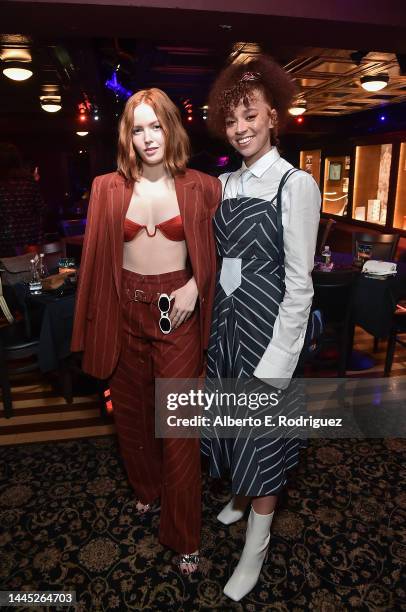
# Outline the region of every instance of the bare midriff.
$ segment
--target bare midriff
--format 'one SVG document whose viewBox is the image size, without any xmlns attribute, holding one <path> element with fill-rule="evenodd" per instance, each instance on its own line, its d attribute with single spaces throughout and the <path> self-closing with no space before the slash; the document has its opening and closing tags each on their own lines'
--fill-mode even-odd
<svg viewBox="0 0 406 612">
<path fill-rule="evenodd" d="M 168 240 L 158 228 L 155 233 L 155 226 L 148 227 L 149 236 L 145 229 L 139 231 L 134 239 L 128 242 L 124 242 L 123 261 L 123 268 L 144 275 L 161 274 L 180 270 L 186 268 L 187 254 L 187 249 L 185 240 L 180 241 Z"/>
<path fill-rule="evenodd" d="M 124 229 L 123 268 L 130 271 L 147 275 L 168 273 L 186 268 L 188 254 L 173 180 L 153 184 L 143 181 L 135 186 L 126 217 Z"/>
</svg>

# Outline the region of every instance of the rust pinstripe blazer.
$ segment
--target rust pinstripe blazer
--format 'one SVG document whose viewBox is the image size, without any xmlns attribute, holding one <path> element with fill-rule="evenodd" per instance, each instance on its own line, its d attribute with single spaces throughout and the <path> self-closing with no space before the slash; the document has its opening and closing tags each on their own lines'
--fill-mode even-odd
<svg viewBox="0 0 406 612">
<path fill-rule="evenodd" d="M 134 187 L 116 172 L 96 177 L 93 182 L 77 292 L 71 351 L 84 351 L 82 366 L 84 371 L 98 378 L 108 378 L 115 368 L 119 357 L 121 342 L 121 323 L 120 292 L 123 255 L 124 221 Z M 194 170 L 187 170 L 185 175 L 175 177 L 175 188 L 184 228 L 189 257 L 199 293 L 200 321 L 202 354 L 208 343 L 215 283 L 216 261 L 214 239 L 212 227 L 212 217 L 221 199 L 221 184 L 219 180 Z"/>
</svg>

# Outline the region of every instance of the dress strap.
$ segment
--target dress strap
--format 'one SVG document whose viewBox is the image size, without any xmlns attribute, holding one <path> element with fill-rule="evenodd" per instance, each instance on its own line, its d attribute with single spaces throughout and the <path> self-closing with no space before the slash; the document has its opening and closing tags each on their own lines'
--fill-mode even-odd
<svg viewBox="0 0 406 612">
<path fill-rule="evenodd" d="M 285 275 L 284 256 L 283 226 L 282 221 L 282 191 L 285 184 L 291 175 L 300 170 L 294 168 L 290 168 L 282 177 L 278 189 L 276 198 L 277 202 L 276 206 L 277 218 L 277 231 L 278 249 L 280 274 L 279 274 L 282 293 L 284 293 L 284 279 Z"/>
</svg>

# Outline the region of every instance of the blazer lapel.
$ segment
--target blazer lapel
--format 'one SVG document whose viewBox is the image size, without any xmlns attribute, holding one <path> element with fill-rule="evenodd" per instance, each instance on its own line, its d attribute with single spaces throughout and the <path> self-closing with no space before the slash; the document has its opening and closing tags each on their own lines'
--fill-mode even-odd
<svg viewBox="0 0 406 612">
<path fill-rule="evenodd" d="M 194 232 L 194 224 L 196 213 L 196 197 L 195 182 L 188 178 L 187 174 L 183 176 L 176 176 L 174 180 L 175 184 L 175 189 L 184 230 L 187 244 L 189 250 L 194 241 L 192 240 Z"/>
<path fill-rule="evenodd" d="M 179 208 L 182 219 L 189 259 L 192 267 L 193 274 L 200 291 L 201 260 L 200 245 L 200 233 L 201 229 L 198 222 L 201 216 L 199 204 L 202 204 L 199 200 L 202 196 L 202 191 L 198 189 L 194 180 L 188 177 L 188 172 L 185 176 L 175 177 L 175 186 Z"/>
<path fill-rule="evenodd" d="M 109 241 L 110 247 L 114 281 L 118 297 L 120 297 L 121 273 L 123 258 L 124 221 L 130 202 L 133 190 L 133 182 L 129 183 L 119 176 L 117 176 L 115 181 L 112 182 L 108 195 L 107 212 L 107 222 L 109 234 Z"/>
<path fill-rule="evenodd" d="M 113 266 L 113 276 L 117 294 L 120 298 L 121 276 L 123 258 L 124 221 L 128 210 L 133 190 L 133 183 L 128 183 L 118 175 L 111 185 L 108 193 L 107 214 L 109 241 Z M 189 255 L 193 269 L 197 257 L 196 246 L 196 229 L 195 224 L 197 217 L 197 192 L 194 180 L 189 178 L 187 175 L 174 177 L 175 189 L 185 234 Z"/>
</svg>

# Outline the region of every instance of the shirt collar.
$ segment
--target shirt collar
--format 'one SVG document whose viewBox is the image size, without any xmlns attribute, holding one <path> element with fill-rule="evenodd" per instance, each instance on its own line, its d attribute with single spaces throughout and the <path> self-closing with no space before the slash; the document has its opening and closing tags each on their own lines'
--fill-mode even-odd
<svg viewBox="0 0 406 612">
<path fill-rule="evenodd" d="M 241 172 L 248 170 L 255 176 L 260 179 L 266 171 L 280 158 L 279 152 L 275 146 L 273 146 L 270 151 L 265 154 L 253 164 L 249 168 L 246 165 L 244 160 L 241 167 Z"/>
</svg>

